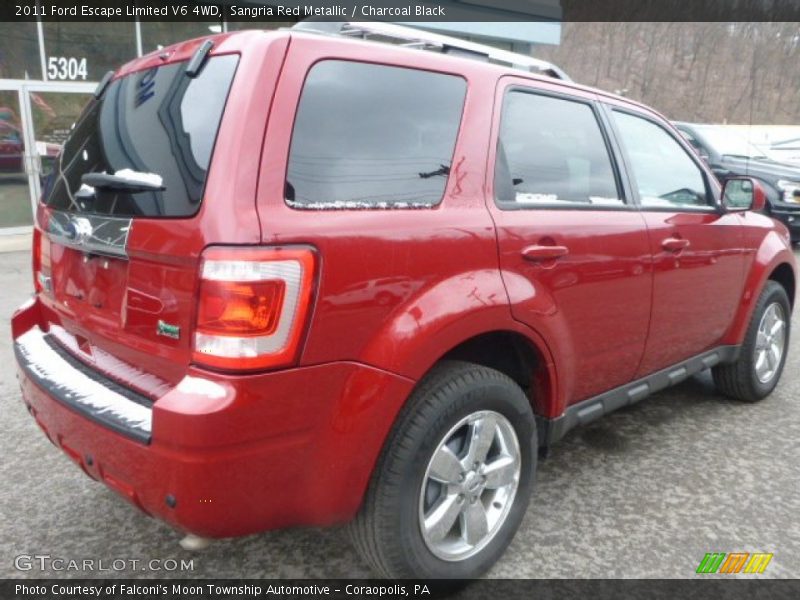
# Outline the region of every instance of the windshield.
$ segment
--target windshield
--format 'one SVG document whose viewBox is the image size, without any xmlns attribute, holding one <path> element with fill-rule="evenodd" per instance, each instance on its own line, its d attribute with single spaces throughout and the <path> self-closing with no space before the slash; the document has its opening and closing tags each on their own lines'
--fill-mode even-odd
<svg viewBox="0 0 800 600">
<path fill-rule="evenodd" d="M 763 151 L 737 134 L 721 128 L 698 128 L 698 131 L 717 153 L 724 155 L 744 158 L 763 159 L 768 158 Z"/>
<path fill-rule="evenodd" d="M 83 111 L 57 160 L 56 167 L 46 184 L 43 196 L 46 205 L 62 210 L 119 216 L 184 217 L 194 215 L 199 208 L 218 128 L 238 60 L 236 55 L 211 57 L 196 79 L 185 74 L 186 63 L 175 63 L 131 74 L 112 82 L 99 100 L 93 99 Z"/>
</svg>

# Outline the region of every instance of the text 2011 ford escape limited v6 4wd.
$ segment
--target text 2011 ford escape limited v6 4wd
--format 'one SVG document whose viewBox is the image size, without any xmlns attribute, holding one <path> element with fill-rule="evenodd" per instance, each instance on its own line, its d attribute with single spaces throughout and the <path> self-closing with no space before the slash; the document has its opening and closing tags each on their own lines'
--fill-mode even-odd
<svg viewBox="0 0 800 600">
<path fill-rule="evenodd" d="M 776 387 L 786 358 L 796 273 L 786 228 L 759 213 L 764 193 L 751 179 L 732 179 L 724 190 L 668 121 L 642 105 L 568 82 L 556 68 L 527 57 L 510 57 L 530 70 L 493 65 L 509 56 L 489 48 L 493 62 L 449 55 L 447 39 L 429 35 L 426 44 L 433 52 L 294 30 L 227 34 L 180 44 L 131 62 L 101 84 L 67 141 L 38 207 L 33 252 L 36 297 L 13 316 L 13 333 L 24 402 L 44 433 L 92 478 L 104 482 L 143 511 L 202 537 L 236 536 L 279 527 L 350 522 L 354 545 L 379 574 L 395 577 L 471 577 L 486 571 L 506 549 L 528 506 L 538 454 L 571 429 L 710 367 L 720 392 L 747 401 L 761 400 Z M 343 31 L 410 38 L 408 30 L 387 25 L 345 24 Z"/>
</svg>

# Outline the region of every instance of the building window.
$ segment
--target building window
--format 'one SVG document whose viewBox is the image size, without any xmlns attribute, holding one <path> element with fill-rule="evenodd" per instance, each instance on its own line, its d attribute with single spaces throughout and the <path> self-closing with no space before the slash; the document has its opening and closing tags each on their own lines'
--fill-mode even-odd
<svg viewBox="0 0 800 600">
<path fill-rule="evenodd" d="M 40 80 L 42 77 L 37 28 L 36 23 L 28 22 L 0 22 L 0 78 L 27 79 Z"/>
<path fill-rule="evenodd" d="M 135 23 L 112 22 L 104 23 L 100 27 L 93 23 L 73 22 L 43 22 L 45 54 L 45 67 L 49 81 L 98 81 L 108 70 L 113 70 L 136 56 Z"/>
<path fill-rule="evenodd" d="M 25 153 L 18 92 L 0 90 L 0 227 L 10 227 L 28 225 L 32 223 L 31 203 L 27 176 L 24 166 L 24 157 Z"/>
</svg>

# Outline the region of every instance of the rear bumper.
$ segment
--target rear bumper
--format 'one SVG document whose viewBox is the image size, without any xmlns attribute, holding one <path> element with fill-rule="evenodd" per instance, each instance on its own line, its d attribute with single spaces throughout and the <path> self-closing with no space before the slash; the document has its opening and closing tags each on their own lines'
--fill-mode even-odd
<svg viewBox="0 0 800 600">
<path fill-rule="evenodd" d="M 152 420 L 152 401 L 145 397 L 116 383 L 82 364 L 78 359 L 74 358 L 53 339 L 36 325 L 17 338 L 14 343 L 15 356 L 20 369 L 26 378 L 32 380 L 44 393 L 87 418 L 95 421 L 134 440 L 144 443 L 150 443 Z"/>
<path fill-rule="evenodd" d="M 151 405 L 149 439 L 133 436 L 87 410 L 71 393 L 66 380 L 37 376 L 35 364 L 43 357 L 18 351 L 18 374 L 25 405 L 47 437 L 92 478 L 102 482 L 149 515 L 160 518 L 179 529 L 210 537 L 225 537 L 296 525 L 325 525 L 350 519 L 357 511 L 377 456 L 395 416 L 414 384 L 410 380 L 356 363 L 333 363 L 264 374 L 232 377 L 189 368 L 183 380 Z M 16 343 L 42 326 L 38 303 L 31 303 L 14 314 L 11 325 Z M 93 408 L 118 419 L 116 408 Z"/>
</svg>

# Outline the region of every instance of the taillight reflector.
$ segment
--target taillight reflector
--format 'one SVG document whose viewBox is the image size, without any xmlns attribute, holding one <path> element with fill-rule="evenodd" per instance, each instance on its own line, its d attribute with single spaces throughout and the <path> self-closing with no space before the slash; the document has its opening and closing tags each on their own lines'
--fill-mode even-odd
<svg viewBox="0 0 800 600">
<path fill-rule="evenodd" d="M 315 254 L 309 247 L 252 248 L 230 248 L 214 247 L 204 253 L 201 265 L 201 278 L 197 318 L 194 336 L 194 362 L 223 369 L 242 370 L 273 368 L 291 364 L 296 358 L 311 303 L 315 264 Z"/>
</svg>

